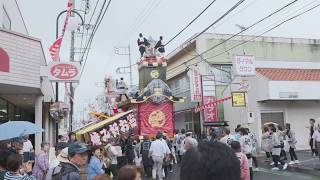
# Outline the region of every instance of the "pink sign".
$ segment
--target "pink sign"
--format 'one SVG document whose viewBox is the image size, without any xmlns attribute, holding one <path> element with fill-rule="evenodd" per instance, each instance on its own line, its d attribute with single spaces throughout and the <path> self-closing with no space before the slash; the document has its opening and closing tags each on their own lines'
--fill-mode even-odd
<svg viewBox="0 0 320 180">
<path fill-rule="evenodd" d="M 237 55 L 235 58 L 233 65 L 234 67 L 235 74 L 241 76 L 254 76 L 255 74 L 255 60 L 254 56 L 242 55 Z"/>
<path fill-rule="evenodd" d="M 9 72 L 9 57 L 6 51 L 2 48 L 0 48 L 0 71 L 5 72 Z"/>
<path fill-rule="evenodd" d="M 194 65 L 196 66 L 191 66 L 191 67 L 188 73 L 189 73 L 190 83 L 191 101 L 192 102 L 201 102 L 202 98 L 201 80 L 200 70 L 198 66 Z"/>
<path fill-rule="evenodd" d="M 217 108 L 216 104 L 214 104 L 210 106 L 205 106 L 204 111 L 204 122 L 217 122 L 218 120 L 217 112 Z M 213 96 L 204 96 L 204 104 L 209 104 L 217 100 L 216 99 L 214 96 Z"/>
</svg>

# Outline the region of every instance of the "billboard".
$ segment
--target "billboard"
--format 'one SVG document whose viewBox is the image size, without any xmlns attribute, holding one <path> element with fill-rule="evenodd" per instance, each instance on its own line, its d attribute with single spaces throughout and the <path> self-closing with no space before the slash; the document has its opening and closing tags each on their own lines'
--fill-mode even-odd
<svg viewBox="0 0 320 180">
<path fill-rule="evenodd" d="M 236 55 L 234 60 L 233 65 L 234 74 L 240 76 L 255 76 L 256 73 L 255 68 L 255 60 L 254 56 L 246 55 Z"/>
<path fill-rule="evenodd" d="M 201 102 L 202 100 L 202 93 L 201 82 L 201 78 L 199 66 L 195 65 L 191 66 L 188 72 L 188 74 L 190 81 L 190 88 L 191 98 L 191 102 Z"/>
</svg>

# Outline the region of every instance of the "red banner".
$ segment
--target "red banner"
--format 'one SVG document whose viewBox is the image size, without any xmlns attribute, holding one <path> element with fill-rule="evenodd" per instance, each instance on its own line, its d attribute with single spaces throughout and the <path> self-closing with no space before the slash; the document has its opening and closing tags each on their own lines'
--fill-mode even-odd
<svg viewBox="0 0 320 180">
<path fill-rule="evenodd" d="M 217 106 L 209 106 L 204 108 L 204 122 L 214 122 L 218 121 L 217 110 Z M 205 96 L 203 97 L 204 103 L 204 104 L 208 104 L 216 101 L 216 98 L 213 96 Z"/>
<path fill-rule="evenodd" d="M 139 112 L 138 117 L 140 124 L 139 123 L 140 129 L 140 134 L 143 135 L 151 135 L 153 136 L 157 134 L 157 132 L 163 132 L 167 133 L 169 137 L 173 136 L 174 123 L 173 122 L 173 104 L 172 102 L 168 102 L 163 104 L 157 104 L 150 102 L 145 103 L 139 104 Z"/>
<path fill-rule="evenodd" d="M 224 103 L 226 101 L 231 99 L 233 97 L 228 97 L 221 99 L 209 102 L 210 103 L 204 103 L 204 105 L 199 106 L 195 107 L 194 111 L 196 112 L 194 113 L 200 112 L 200 111 L 205 109 L 206 108 L 213 106 L 216 106 L 217 104 Z"/>
</svg>

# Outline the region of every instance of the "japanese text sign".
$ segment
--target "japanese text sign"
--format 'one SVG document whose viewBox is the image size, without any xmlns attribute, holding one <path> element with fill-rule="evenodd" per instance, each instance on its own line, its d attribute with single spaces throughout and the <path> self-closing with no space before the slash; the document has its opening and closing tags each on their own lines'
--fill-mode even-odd
<svg viewBox="0 0 320 180">
<path fill-rule="evenodd" d="M 49 76 L 48 74 L 49 80 L 54 81 L 74 82 L 78 82 L 80 77 L 80 64 L 77 62 L 54 62 L 54 61 L 49 64 Z"/>
<path fill-rule="evenodd" d="M 232 106 L 235 107 L 245 107 L 246 105 L 245 92 L 232 92 Z"/>
<path fill-rule="evenodd" d="M 190 80 L 190 86 L 191 98 L 191 102 L 201 102 L 202 99 L 201 78 L 199 66 L 193 65 L 195 66 L 191 66 L 189 71 L 188 73 Z"/>
<path fill-rule="evenodd" d="M 215 105 L 211 106 L 206 106 L 204 109 L 204 122 L 214 122 L 218 121 L 217 112 L 217 106 Z M 216 99 L 214 96 L 204 96 L 204 104 L 208 104 L 213 102 L 217 100 Z"/>
<path fill-rule="evenodd" d="M 254 56 L 237 55 L 234 60 L 233 65 L 235 75 L 242 76 L 254 76 L 256 74 L 255 69 L 255 60 Z"/>
<path fill-rule="evenodd" d="M 120 134 L 120 132 L 125 133 L 131 132 L 134 129 L 138 127 L 137 122 L 134 113 L 130 113 L 124 116 L 123 116 L 111 124 L 103 128 L 96 131 L 92 132 L 89 133 L 91 142 L 94 144 L 92 145 L 100 145 L 107 142 L 109 138 L 113 138 L 119 136 Z"/>
</svg>

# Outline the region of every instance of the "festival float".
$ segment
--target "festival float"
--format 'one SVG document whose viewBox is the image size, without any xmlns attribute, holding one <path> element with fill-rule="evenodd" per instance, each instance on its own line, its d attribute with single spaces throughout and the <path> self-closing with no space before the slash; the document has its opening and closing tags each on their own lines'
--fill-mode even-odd
<svg viewBox="0 0 320 180">
<path fill-rule="evenodd" d="M 91 112 L 90 114 L 91 118 L 95 119 L 95 122 L 83 128 L 76 132 L 77 138 L 94 145 L 100 145 L 106 143 L 109 138 L 113 137 L 118 138 L 122 135 L 128 135 L 138 137 L 146 135 L 153 137 L 159 132 L 165 132 L 169 137 L 173 137 L 174 133 L 174 118 L 173 103 L 183 103 L 185 98 L 179 97 L 175 97 L 166 82 L 166 70 L 167 64 L 164 55 L 164 47 L 157 48 L 158 43 L 156 44 L 151 41 L 144 44 L 143 43 L 138 46 L 140 51 L 142 46 L 146 51 L 140 54 L 142 56 L 138 62 L 139 80 L 139 90 L 135 92 L 126 93 L 126 97 L 120 95 L 128 88 L 118 87 L 120 83 L 109 75 L 105 80 L 105 98 L 106 108 L 105 112 Z"/>
</svg>

